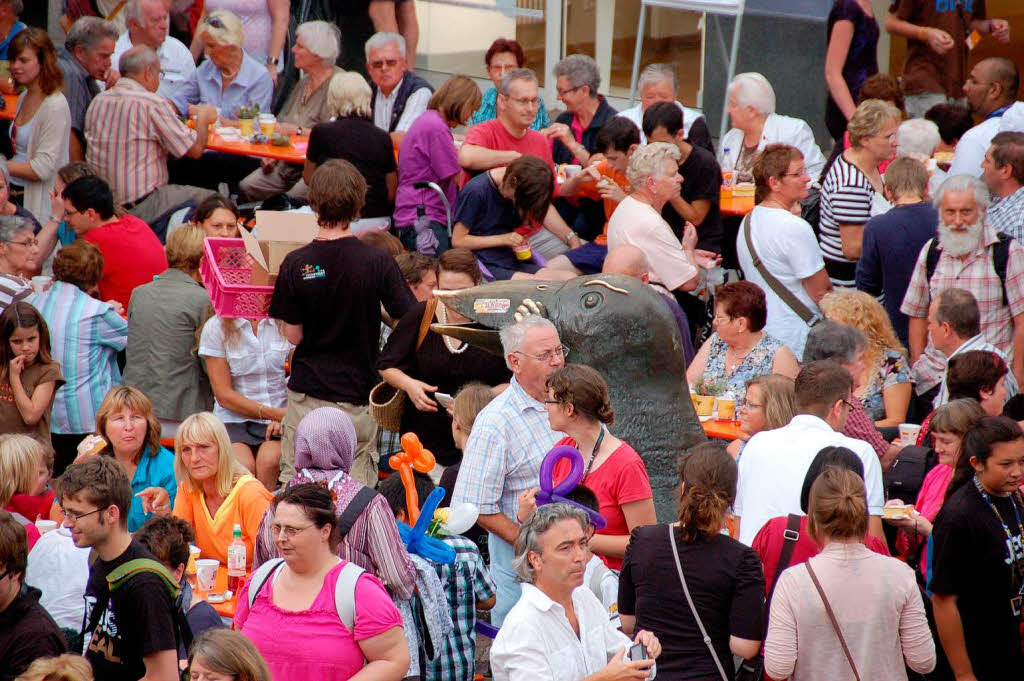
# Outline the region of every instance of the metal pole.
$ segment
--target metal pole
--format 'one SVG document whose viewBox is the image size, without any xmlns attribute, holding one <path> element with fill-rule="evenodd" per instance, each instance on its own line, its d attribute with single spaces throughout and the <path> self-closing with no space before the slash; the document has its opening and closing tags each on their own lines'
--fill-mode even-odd
<svg viewBox="0 0 1024 681">
<path fill-rule="evenodd" d="M 630 108 L 634 105 L 636 98 L 637 83 L 640 66 L 647 7 L 646 3 L 641 0 L 641 4 L 633 63 L 632 67 L 629 103 Z"/>
<path fill-rule="evenodd" d="M 727 124 L 727 112 L 729 95 L 728 92 L 728 85 L 732 80 L 735 74 L 735 67 L 738 56 L 739 42 L 743 15 L 745 8 L 745 0 L 740 0 L 738 4 L 733 34 L 733 41 L 727 71 L 726 87 L 723 104 L 720 126 L 720 130 L 719 141 L 723 140 L 728 129 Z"/>
</svg>

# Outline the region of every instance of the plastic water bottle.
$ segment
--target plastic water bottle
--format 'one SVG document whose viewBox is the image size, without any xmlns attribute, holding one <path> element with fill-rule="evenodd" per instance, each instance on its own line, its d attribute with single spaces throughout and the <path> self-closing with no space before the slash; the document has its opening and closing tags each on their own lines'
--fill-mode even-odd
<svg viewBox="0 0 1024 681">
<path fill-rule="evenodd" d="M 233 537 L 227 551 L 228 589 L 237 594 L 244 584 L 246 572 L 246 546 L 242 538 L 241 524 L 235 523 L 233 530 Z"/>
</svg>

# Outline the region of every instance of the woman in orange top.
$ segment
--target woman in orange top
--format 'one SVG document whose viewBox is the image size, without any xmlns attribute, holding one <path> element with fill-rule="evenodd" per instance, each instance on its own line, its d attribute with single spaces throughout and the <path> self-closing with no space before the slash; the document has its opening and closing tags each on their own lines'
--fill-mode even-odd
<svg viewBox="0 0 1024 681">
<path fill-rule="evenodd" d="M 187 417 L 177 431 L 175 447 L 175 471 L 179 484 L 173 514 L 190 522 L 195 529 L 196 543 L 202 550 L 202 557 L 218 559 L 225 566 L 234 525 L 240 523 L 247 550 L 247 566 L 251 566 L 254 544 L 260 522 L 272 499 L 272 494 L 235 459 L 225 426 L 211 412 L 200 412 Z"/>
</svg>

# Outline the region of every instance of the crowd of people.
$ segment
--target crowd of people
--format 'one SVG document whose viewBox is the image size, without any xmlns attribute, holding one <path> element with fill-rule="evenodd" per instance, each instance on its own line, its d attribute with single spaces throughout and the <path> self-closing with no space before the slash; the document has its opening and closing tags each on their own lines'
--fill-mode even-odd
<svg viewBox="0 0 1024 681">
<path fill-rule="evenodd" d="M 590 55 L 567 55 L 547 75 L 561 105 L 549 113 L 520 43 L 500 37 L 483 56 L 493 88 L 456 75 L 436 86 L 413 71 L 418 34 L 413 0 L 369 3 L 375 32 L 356 44 L 369 78 L 346 65 L 353 29 L 315 18 L 289 30 L 288 1 L 193 3 L 191 21 L 166 0 L 128 0 L 70 22 L 60 50 L 43 29 L 18 23 L 22 0 L 0 0 L 0 56 L 11 64 L 0 91 L 18 96 L 0 194 L 0 681 L 406 679 L 532 681 L 767 678 L 1008 679 L 1024 666 L 1024 430 L 1024 114 L 1017 65 L 1005 57 L 969 61 L 968 40 L 1009 40 L 1009 23 L 986 16 L 984 5 L 894 0 L 883 28 L 909 40 L 901 80 L 877 73 L 878 22 L 868 0 L 836 0 L 828 21 L 825 121 L 835 147 L 823 153 L 806 121 L 776 113 L 776 87 L 762 73 L 738 73 L 727 86 L 730 130 L 716 145 L 701 113 L 680 104 L 674 67 L 654 62 L 639 72 L 639 105 L 616 112 Z M 645 443 L 623 435 L 612 403 L 645 388 L 608 378 L 536 304 L 509 312 L 498 355 L 452 329 L 471 320 L 449 294 L 495 280 L 569 281 L 601 273 L 655 292 L 692 391 L 735 402 L 738 438 L 700 442 L 682 452 L 672 500 L 652 485 Z M 234 239 L 257 204 L 311 209 L 317 234 L 281 261 L 266 314 L 238 318 L 213 307 L 202 273 L 209 239 Z M 276 115 L 276 131 L 307 143 L 303 165 L 207 150 L 211 130 L 238 126 L 255 109 Z M 553 499 L 540 480 L 545 455 L 560 444 L 579 452 L 544 473 L 579 484 Z M 722 212 L 722 192 L 753 184 L 755 207 L 742 219 Z M 215 588 L 197 578 L 197 565 L 219 567 Z M 698 427 L 689 403 L 673 412 Z"/>
</svg>

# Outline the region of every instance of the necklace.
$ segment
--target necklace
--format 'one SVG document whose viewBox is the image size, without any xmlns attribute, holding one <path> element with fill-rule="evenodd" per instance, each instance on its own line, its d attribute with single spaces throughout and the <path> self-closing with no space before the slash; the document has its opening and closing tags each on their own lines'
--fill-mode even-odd
<svg viewBox="0 0 1024 681">
<path fill-rule="evenodd" d="M 603 426 L 601 426 L 599 435 L 596 441 L 582 479 L 580 480 L 585 480 L 589 473 L 599 451 L 605 434 L 605 430 Z"/>
<path fill-rule="evenodd" d="M 732 346 L 727 346 L 726 357 L 726 362 L 729 366 L 729 375 L 733 374 L 759 342 L 759 340 L 753 343 L 746 351 L 741 354 Z M 729 353 L 732 353 L 734 361 L 729 362 L 728 357 Z"/>
<path fill-rule="evenodd" d="M 453 347 L 454 341 L 456 340 L 442 333 L 442 339 L 446 347 L 451 354 L 460 354 L 466 351 L 469 346 L 469 344 L 463 341 L 461 346 L 457 348 Z M 438 307 L 438 316 L 442 324 L 448 325 L 446 309 L 443 303 L 440 303 Z"/>
</svg>

